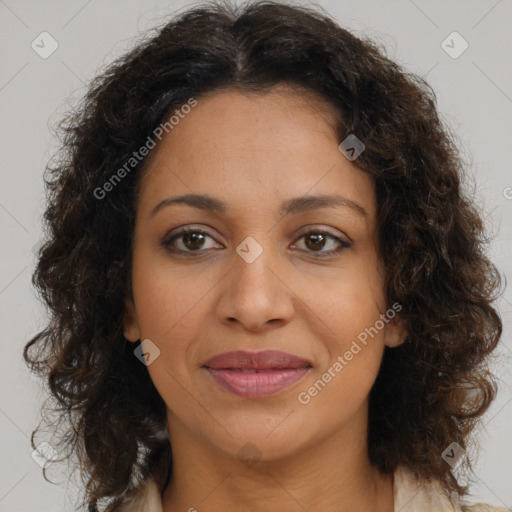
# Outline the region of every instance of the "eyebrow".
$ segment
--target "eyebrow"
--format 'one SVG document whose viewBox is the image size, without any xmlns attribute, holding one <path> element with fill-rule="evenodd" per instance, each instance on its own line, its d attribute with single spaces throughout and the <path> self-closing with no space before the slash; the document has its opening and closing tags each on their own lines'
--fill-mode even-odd
<svg viewBox="0 0 512 512">
<path fill-rule="evenodd" d="M 283 216 L 309 211 L 316 209 L 331 207 L 348 207 L 362 217 L 366 219 L 368 215 L 367 211 L 359 204 L 351 200 L 340 195 L 318 195 L 314 196 L 306 196 L 294 198 L 285 201 L 281 204 L 280 213 Z M 153 216 L 166 207 L 176 204 L 183 204 L 213 213 L 220 213 L 225 214 L 228 210 L 227 204 L 217 198 L 204 194 L 187 194 L 179 196 L 171 197 L 162 200 L 152 210 L 150 216 Z"/>
</svg>

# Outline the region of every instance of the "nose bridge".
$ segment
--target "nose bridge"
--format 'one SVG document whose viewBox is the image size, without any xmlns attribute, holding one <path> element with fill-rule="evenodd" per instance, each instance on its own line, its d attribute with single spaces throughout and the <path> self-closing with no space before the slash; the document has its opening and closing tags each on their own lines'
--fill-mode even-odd
<svg viewBox="0 0 512 512">
<path fill-rule="evenodd" d="M 251 330 L 259 329 L 270 320 L 283 320 L 288 321 L 293 311 L 293 307 L 290 295 L 287 288 L 278 277 L 280 271 L 278 261 L 272 243 L 272 237 L 265 233 L 260 233 L 245 237 L 236 248 L 236 252 L 233 256 L 232 268 L 227 277 L 227 285 L 223 290 L 218 312 L 221 321 L 230 321 L 237 320 Z"/>
<path fill-rule="evenodd" d="M 245 294 L 253 295 L 261 293 L 270 293 L 275 286 L 275 277 L 270 270 L 276 263 L 275 251 L 271 244 L 271 238 L 266 234 L 260 233 L 247 236 L 236 248 L 236 256 L 234 256 L 234 273 L 232 284 L 237 289 L 237 293 L 243 292 Z"/>
</svg>

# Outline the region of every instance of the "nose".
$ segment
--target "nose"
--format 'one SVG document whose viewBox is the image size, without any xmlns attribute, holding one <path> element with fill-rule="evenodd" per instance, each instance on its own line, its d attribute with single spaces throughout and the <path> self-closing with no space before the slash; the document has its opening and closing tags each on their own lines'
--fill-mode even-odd
<svg viewBox="0 0 512 512">
<path fill-rule="evenodd" d="M 233 264 L 230 271 L 221 282 L 221 292 L 216 307 L 216 317 L 222 323 L 232 327 L 236 324 L 251 332 L 260 332 L 267 329 L 285 325 L 292 319 L 294 312 L 294 297 L 283 266 L 278 263 L 278 259 L 270 249 L 266 249 L 252 262 L 247 261 L 236 252 L 233 256 Z"/>
</svg>

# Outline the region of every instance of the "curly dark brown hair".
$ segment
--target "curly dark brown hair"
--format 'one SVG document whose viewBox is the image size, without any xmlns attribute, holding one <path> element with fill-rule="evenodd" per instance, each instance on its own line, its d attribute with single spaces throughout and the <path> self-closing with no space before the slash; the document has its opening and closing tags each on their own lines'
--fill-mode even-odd
<svg viewBox="0 0 512 512">
<path fill-rule="evenodd" d="M 51 314 L 47 327 L 27 342 L 23 354 L 29 368 L 43 376 L 51 396 L 43 407 L 55 431 L 64 422 L 64 432 L 59 438 L 60 453 L 77 454 L 84 487 L 84 502 L 90 511 L 115 511 L 152 476 L 165 488 L 173 473 L 164 402 L 123 334 L 124 299 L 131 295 L 130 277 L 133 233 L 138 189 L 148 158 L 143 158 L 99 200 L 98 192 L 174 110 L 193 98 L 225 88 L 251 93 L 266 92 L 278 84 L 288 84 L 323 99 L 338 117 L 339 141 L 355 133 L 366 149 L 353 163 L 372 176 L 377 194 L 380 257 L 387 272 L 386 291 L 387 304 L 400 303 L 409 334 L 403 346 L 385 350 L 380 371 L 370 393 L 368 448 L 371 463 L 385 474 L 403 464 L 421 478 L 438 480 L 449 493 L 468 494 L 440 455 L 453 441 L 468 449 L 471 434 L 497 393 L 496 377 L 489 371 L 489 357 L 502 335 L 502 322 L 492 303 L 498 296 L 502 276 L 483 251 L 488 241 L 480 214 L 462 180 L 467 174 L 455 138 L 437 113 L 435 93 L 421 77 L 408 72 L 384 55 L 386 50 L 370 39 L 357 37 L 339 26 L 318 4 L 307 7 L 280 2 L 264 1 L 236 6 L 211 1 L 179 14 L 101 72 L 90 85 L 80 105 L 58 125 L 62 146 L 47 166 L 44 178 L 49 202 L 44 215 L 46 234 L 32 278 Z"/>
</svg>

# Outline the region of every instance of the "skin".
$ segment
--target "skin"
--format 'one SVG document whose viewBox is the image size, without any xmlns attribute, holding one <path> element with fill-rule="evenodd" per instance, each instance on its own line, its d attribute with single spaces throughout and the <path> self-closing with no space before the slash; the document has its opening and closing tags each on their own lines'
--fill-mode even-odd
<svg viewBox="0 0 512 512">
<path fill-rule="evenodd" d="M 341 153 L 328 106 L 308 101 L 283 85 L 265 94 L 242 94 L 228 89 L 198 98 L 198 104 L 155 148 L 142 181 L 137 203 L 132 274 L 133 300 L 127 299 L 123 334 L 130 341 L 150 339 L 161 352 L 146 368 L 165 403 L 174 462 L 173 478 L 163 493 L 163 512 L 244 510 L 258 512 L 277 510 L 293 512 L 393 511 L 393 475 L 382 475 L 368 462 L 367 449 L 368 396 L 379 369 L 385 346 L 398 347 L 407 335 L 399 316 L 385 325 L 307 405 L 298 402 L 298 393 L 308 390 L 365 329 L 373 325 L 387 309 L 382 268 L 378 254 L 374 181 Z M 311 361 L 313 368 L 303 380 L 268 398 L 246 399 L 222 390 L 201 366 L 211 357 L 232 350 L 279 349 Z M 326 207 L 284 216 L 279 214 L 280 203 L 293 197 L 339 193 L 367 210 L 365 216 L 346 206 Z M 151 215 L 152 209 L 164 198 L 190 193 L 212 195 L 228 204 L 227 213 L 208 212 L 183 204 L 170 205 Z M 182 236 L 172 243 L 182 254 L 173 253 L 161 243 L 184 225 L 208 232 L 200 242 Z M 302 236 L 311 227 L 351 242 L 352 246 L 323 259 L 317 255 L 340 247 L 334 239 L 326 238 L 324 246 L 311 236 Z M 250 235 L 263 247 L 263 253 L 250 264 L 237 254 L 236 248 Z M 239 453 L 248 442 L 256 447 L 257 462 L 248 464 Z"/>
</svg>

